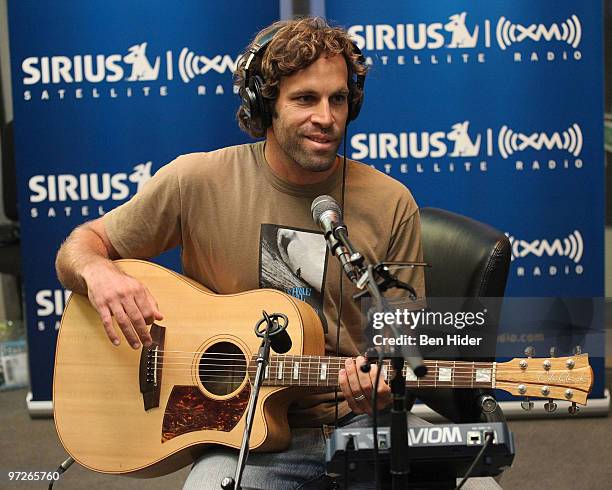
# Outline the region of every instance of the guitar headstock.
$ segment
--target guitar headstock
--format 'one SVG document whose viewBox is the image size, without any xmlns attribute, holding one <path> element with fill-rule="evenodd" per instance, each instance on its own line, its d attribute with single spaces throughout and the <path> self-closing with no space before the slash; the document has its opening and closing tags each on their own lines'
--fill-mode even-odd
<svg viewBox="0 0 612 490">
<path fill-rule="evenodd" d="M 516 358 L 507 362 L 497 363 L 496 372 L 495 387 L 501 389 L 518 396 L 545 398 L 563 400 L 579 404 L 586 405 L 587 396 L 590 392 L 593 384 L 593 372 L 588 360 L 588 354 L 580 354 L 575 356 L 542 358 Z"/>
</svg>

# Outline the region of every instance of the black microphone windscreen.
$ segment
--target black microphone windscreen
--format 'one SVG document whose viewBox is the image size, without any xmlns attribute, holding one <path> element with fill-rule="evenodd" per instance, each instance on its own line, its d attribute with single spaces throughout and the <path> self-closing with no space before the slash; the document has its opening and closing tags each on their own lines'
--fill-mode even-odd
<svg viewBox="0 0 612 490">
<path fill-rule="evenodd" d="M 270 336 L 271 347 L 275 352 L 279 354 L 283 354 L 289 351 L 292 345 L 292 342 L 290 337 L 286 330 L 282 330 L 277 332 Z"/>
</svg>

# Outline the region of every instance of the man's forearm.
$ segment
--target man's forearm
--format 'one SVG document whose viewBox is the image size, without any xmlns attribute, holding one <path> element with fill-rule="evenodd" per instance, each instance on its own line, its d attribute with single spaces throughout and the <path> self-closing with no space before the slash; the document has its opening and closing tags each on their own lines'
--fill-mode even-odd
<svg viewBox="0 0 612 490">
<path fill-rule="evenodd" d="M 98 265 L 102 262 L 107 262 L 109 266 L 113 267 L 110 255 L 101 237 L 86 223 L 73 231 L 62 245 L 57 255 L 55 264 L 58 277 L 63 286 L 77 293 L 83 294 L 87 295 L 87 284 L 86 279 L 88 270 L 92 266 Z"/>
</svg>

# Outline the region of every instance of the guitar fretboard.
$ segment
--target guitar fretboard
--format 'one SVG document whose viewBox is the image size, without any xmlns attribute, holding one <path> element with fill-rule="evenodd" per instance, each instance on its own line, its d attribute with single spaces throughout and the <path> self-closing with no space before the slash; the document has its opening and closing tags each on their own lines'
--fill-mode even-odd
<svg viewBox="0 0 612 490">
<path fill-rule="evenodd" d="M 277 355 L 272 356 L 264 374 L 264 385 L 271 386 L 307 386 L 336 387 L 339 382 L 339 371 L 345 367 L 346 358 L 342 357 L 322 356 L 307 356 Z M 495 388 L 495 363 L 489 362 L 445 361 L 426 360 L 425 364 L 429 370 L 424 378 L 417 378 L 409 367 L 405 366 L 402 372 L 406 379 L 406 386 L 416 388 L 444 388 Z M 393 378 L 393 372 L 390 362 L 386 359 L 383 363 L 383 379 L 388 382 Z M 249 376 L 253 381 L 257 369 L 256 356 L 252 357 L 248 370 Z"/>
</svg>

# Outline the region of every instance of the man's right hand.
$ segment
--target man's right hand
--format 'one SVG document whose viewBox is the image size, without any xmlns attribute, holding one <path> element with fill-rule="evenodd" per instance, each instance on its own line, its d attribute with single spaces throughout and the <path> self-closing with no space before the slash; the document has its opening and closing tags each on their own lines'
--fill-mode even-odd
<svg viewBox="0 0 612 490">
<path fill-rule="evenodd" d="M 156 301 L 144 284 L 119 270 L 113 262 L 106 260 L 96 260 L 85 267 L 82 274 L 87 286 L 87 293 L 90 301 L 101 317 L 104 328 L 111 342 L 116 345 L 120 345 L 120 338 L 113 324 L 113 317 L 128 342 L 134 349 L 138 349 L 142 344 L 147 347 L 151 345 L 152 341 L 147 325 L 151 325 L 154 321 L 163 319 Z"/>
</svg>

